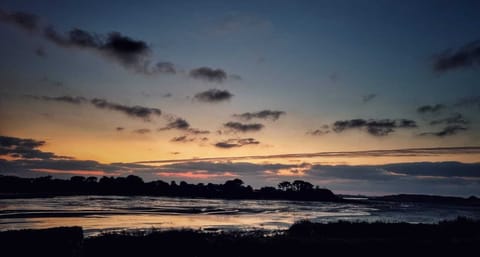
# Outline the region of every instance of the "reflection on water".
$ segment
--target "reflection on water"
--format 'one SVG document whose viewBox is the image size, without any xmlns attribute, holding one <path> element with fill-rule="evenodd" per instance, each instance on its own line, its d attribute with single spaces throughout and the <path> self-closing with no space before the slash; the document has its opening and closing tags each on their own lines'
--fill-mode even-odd
<svg viewBox="0 0 480 257">
<path fill-rule="evenodd" d="M 227 230 L 238 229 L 242 230 L 259 229 L 270 230 L 285 229 L 298 220 L 307 219 L 318 222 L 325 222 L 339 220 L 390 221 L 397 222 L 402 221 L 415 223 L 420 222 L 437 222 L 444 219 L 453 219 L 459 216 L 480 218 L 480 209 L 476 207 L 455 207 L 421 204 L 355 204 L 289 201 L 194 199 L 157 197 L 88 196 L 41 198 L 29 199 L 0 199 L 0 230 L 35 228 L 44 228 L 62 226 L 82 226 L 88 236 L 103 231 L 133 229 L 170 228 L 189 228 L 215 230 Z"/>
</svg>

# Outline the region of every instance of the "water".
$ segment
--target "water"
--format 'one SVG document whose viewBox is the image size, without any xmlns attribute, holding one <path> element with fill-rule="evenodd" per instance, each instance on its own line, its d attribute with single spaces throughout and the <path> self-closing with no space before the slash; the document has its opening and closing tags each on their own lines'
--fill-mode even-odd
<svg viewBox="0 0 480 257">
<path fill-rule="evenodd" d="M 66 197 L 22 199 L 0 199 L 0 230 L 45 228 L 63 226 L 82 226 L 87 236 L 106 231 L 184 228 L 200 229 L 212 231 L 241 230 L 277 230 L 286 229 L 296 221 L 307 219 L 316 222 L 327 222 L 341 220 L 348 220 L 423 223 L 433 223 L 447 219 L 454 219 L 458 216 L 463 216 L 478 219 L 480 215 L 480 207 L 435 205 L 431 204 L 378 203 L 372 204 L 356 204 L 292 201 L 198 199 L 138 196 L 134 197 L 126 196 L 74 196 Z"/>
</svg>

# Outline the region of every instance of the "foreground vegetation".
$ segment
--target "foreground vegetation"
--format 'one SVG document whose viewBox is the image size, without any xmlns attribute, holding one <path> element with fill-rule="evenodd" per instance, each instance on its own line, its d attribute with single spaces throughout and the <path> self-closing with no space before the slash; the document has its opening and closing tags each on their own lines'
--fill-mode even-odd
<svg viewBox="0 0 480 257">
<path fill-rule="evenodd" d="M 342 222 L 322 224 L 305 221 L 292 225 L 287 231 L 269 236 L 260 231 L 248 232 L 209 233 L 191 230 L 159 231 L 146 234 L 137 232 L 109 233 L 94 237 L 84 238 L 80 227 L 59 228 L 42 230 L 9 231 L 0 233 L 1 256 L 75 256 L 79 257 L 104 256 L 257 256 L 416 256 L 469 256 L 476 252 L 480 243 L 480 222 L 459 217 L 458 220 L 441 222 L 437 224 L 427 224 Z"/>
</svg>

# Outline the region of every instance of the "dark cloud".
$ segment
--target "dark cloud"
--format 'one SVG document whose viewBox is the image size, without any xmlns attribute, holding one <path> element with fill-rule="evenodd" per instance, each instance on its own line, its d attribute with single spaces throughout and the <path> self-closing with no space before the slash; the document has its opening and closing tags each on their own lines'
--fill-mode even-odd
<svg viewBox="0 0 480 257">
<path fill-rule="evenodd" d="M 426 136 L 430 135 L 440 137 L 452 136 L 457 134 L 460 132 L 468 130 L 468 128 L 464 126 L 460 125 L 448 125 L 440 131 L 434 132 L 426 132 L 419 134 L 422 136 Z"/>
<path fill-rule="evenodd" d="M 52 27 L 46 27 L 43 33 L 44 37 L 58 46 L 66 48 L 77 48 L 89 50 L 92 50 L 102 55 L 118 62 L 124 66 L 124 67 L 131 68 L 138 72 L 148 73 L 151 72 L 148 68 L 149 58 L 151 51 L 150 47 L 143 41 L 139 40 L 135 40 L 118 32 L 111 32 L 105 35 L 92 33 L 81 29 L 76 28 L 71 30 L 65 34 L 60 34 Z"/>
<path fill-rule="evenodd" d="M 421 162 L 417 163 L 408 163 L 390 164 L 382 165 L 383 169 L 393 172 L 397 174 L 415 176 L 422 176 L 445 177 L 452 177 L 475 178 L 480 178 L 480 163 L 471 163 L 449 162 Z"/>
<path fill-rule="evenodd" d="M 161 116 L 161 110 L 156 108 L 151 108 L 135 105 L 137 106 L 129 106 L 110 102 L 104 99 L 95 98 L 89 101 L 96 107 L 102 109 L 106 109 L 121 112 L 131 117 L 140 118 L 146 121 L 150 121 L 152 116 Z"/>
<path fill-rule="evenodd" d="M 137 129 L 133 131 L 133 133 L 142 134 L 147 134 L 151 132 L 151 130 L 146 128 L 141 128 L 143 129 Z"/>
<path fill-rule="evenodd" d="M 329 127 L 328 125 L 324 125 L 319 129 L 308 131 L 307 130 L 307 135 L 319 136 L 324 135 L 330 133 Z"/>
<path fill-rule="evenodd" d="M 422 114 L 427 113 L 437 113 L 447 108 L 446 107 L 446 106 L 442 104 L 436 104 L 434 105 L 424 105 L 417 108 L 417 112 Z"/>
<path fill-rule="evenodd" d="M 455 50 L 450 49 L 446 50 L 442 53 L 437 55 L 434 60 L 433 67 L 434 71 L 439 72 L 446 72 L 450 70 L 472 68 L 478 68 L 480 64 L 480 40 L 479 40 L 468 43 L 460 48 Z"/>
<path fill-rule="evenodd" d="M 274 121 L 278 120 L 281 116 L 287 114 L 283 111 L 269 110 L 261 110 L 263 111 L 255 112 L 248 112 L 240 114 L 236 114 L 232 115 L 241 119 L 247 120 L 250 120 L 255 118 L 262 119 L 269 119 Z"/>
<path fill-rule="evenodd" d="M 234 96 L 229 91 L 225 90 L 213 89 L 209 89 L 209 90 L 202 92 L 198 93 L 193 97 L 199 101 L 206 102 L 215 103 L 223 101 L 229 100 Z"/>
<path fill-rule="evenodd" d="M 126 129 L 123 127 L 116 127 L 116 131 L 122 131 Z"/>
<path fill-rule="evenodd" d="M 211 82 L 215 82 L 220 83 L 227 79 L 227 74 L 224 70 L 220 69 L 214 69 L 207 67 L 199 67 L 201 68 L 192 69 L 189 74 L 189 76 L 196 79 L 200 79 L 205 80 Z"/>
<path fill-rule="evenodd" d="M 469 121 L 465 119 L 463 115 L 459 113 L 455 113 L 450 116 L 445 118 L 439 119 L 434 120 L 430 122 L 430 125 L 447 124 L 465 124 L 463 125 L 469 124 Z"/>
<path fill-rule="evenodd" d="M 63 156 L 58 156 L 50 152 L 44 152 L 36 149 L 44 145 L 45 145 L 45 141 L 40 141 L 32 139 L 16 138 L 17 137 L 0 136 L 0 156 L 4 155 L 9 156 L 14 158 L 33 159 L 41 159 L 64 158 L 68 158 Z"/>
<path fill-rule="evenodd" d="M 172 94 L 170 93 L 166 93 L 162 95 L 162 97 L 167 98 L 173 97 L 172 96 Z"/>
<path fill-rule="evenodd" d="M 18 27 L 29 32 L 33 32 L 38 30 L 40 26 L 39 21 L 40 21 L 39 17 L 33 14 L 22 12 L 8 12 L 0 9 L 0 22 L 8 23 Z"/>
<path fill-rule="evenodd" d="M 375 94 L 367 94 L 369 95 L 364 95 L 362 98 L 363 102 L 366 103 L 371 101 L 375 98 L 376 98 L 377 95 Z"/>
<path fill-rule="evenodd" d="M 358 180 L 373 181 L 398 181 L 406 179 L 410 181 L 416 180 L 421 181 L 427 177 L 433 179 L 455 178 L 472 179 L 480 179 L 480 164 L 477 163 L 473 164 L 454 162 L 418 162 L 416 163 L 399 163 L 380 165 L 360 165 L 356 166 L 346 165 L 314 165 L 306 173 L 309 178 L 334 179 L 344 179 L 356 181 Z"/>
<path fill-rule="evenodd" d="M 74 28 L 65 33 L 58 32 L 54 26 L 41 24 L 39 18 L 34 14 L 19 12 L 14 12 L 10 13 L 0 10 L 0 21 L 6 23 L 12 24 L 26 31 L 39 35 L 48 41 L 62 48 L 72 48 L 89 50 L 118 63 L 127 68 L 137 72 L 149 75 L 159 73 L 176 73 L 173 64 L 166 62 L 160 62 L 155 65 L 150 65 L 151 61 L 152 50 L 148 44 L 141 40 L 137 40 L 114 31 L 106 34 L 100 34 L 88 31 L 78 28 Z"/>
<path fill-rule="evenodd" d="M 219 148 L 232 148 L 241 147 L 247 145 L 256 145 L 260 143 L 260 142 L 252 138 L 238 138 L 234 139 L 228 139 L 224 141 L 219 142 L 213 145 Z"/>
<path fill-rule="evenodd" d="M 139 73 L 150 75 L 161 73 L 176 74 L 177 70 L 174 64 L 164 61 L 156 63 L 152 61 L 152 56 L 153 50 L 145 41 L 132 38 L 116 31 L 109 32 L 104 34 L 92 32 L 79 28 L 74 28 L 66 32 L 58 32 L 55 26 L 41 23 L 39 17 L 31 13 L 19 12 L 8 12 L 0 9 L 0 22 L 13 25 L 21 29 L 40 36 L 59 47 L 89 50 L 118 63 L 124 67 Z M 229 77 L 233 79 L 240 79 L 239 75 L 228 75 L 223 69 L 214 69 L 207 67 L 199 67 L 201 68 L 192 69 L 189 74 L 191 78 L 206 80 L 212 82 L 222 82 Z M 42 52 L 37 51 L 37 54 Z"/>
<path fill-rule="evenodd" d="M 368 120 L 360 119 L 354 119 L 348 120 L 336 121 L 332 126 L 332 130 L 337 133 L 340 133 L 346 130 L 353 129 L 365 129 L 370 134 L 374 136 L 385 136 L 393 132 L 399 128 L 416 128 L 417 126 L 415 121 L 406 119 L 399 119 L 395 120 L 385 119 L 376 120 L 372 119 Z"/>
<path fill-rule="evenodd" d="M 264 128 L 264 125 L 257 123 L 245 124 L 238 122 L 228 122 L 224 124 L 224 128 L 225 127 L 233 131 L 244 132 L 250 132 L 259 131 Z"/>
</svg>

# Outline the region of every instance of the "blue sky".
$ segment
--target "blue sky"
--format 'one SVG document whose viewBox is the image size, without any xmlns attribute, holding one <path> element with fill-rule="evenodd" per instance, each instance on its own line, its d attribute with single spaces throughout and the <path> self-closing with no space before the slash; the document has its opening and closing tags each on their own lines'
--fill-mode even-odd
<svg viewBox="0 0 480 257">
<path fill-rule="evenodd" d="M 413 148 L 475 147 L 480 144 L 478 111 L 480 106 L 479 72 L 479 34 L 478 1 L 164 1 L 103 1 L 99 2 L 69 1 L 1 1 L 0 30 L 0 43 L 0 109 L 0 132 L 3 136 L 47 141 L 40 149 L 60 155 L 106 163 L 195 158 Z M 317 162 L 354 165 L 382 165 L 390 163 L 455 161 L 462 163 L 477 163 L 480 155 L 476 152 L 435 156 L 363 158 L 300 159 L 313 166 Z M 111 32 L 118 32 L 132 42 L 144 42 L 145 52 L 128 55 L 105 47 Z M 82 46 L 68 38 L 68 32 L 76 28 L 98 38 L 99 45 L 91 47 Z M 131 106 L 161 109 L 162 115 L 148 120 L 125 112 Z M 17 11 L 36 16 L 36 29 L 28 30 L 15 19 Z M 233 114 L 257 113 L 263 110 L 282 112 L 276 120 L 271 116 L 242 120 Z M 203 92 L 211 93 L 214 89 L 229 93 L 226 98 L 204 101 L 196 96 Z M 151 72 L 157 62 L 168 63 L 176 72 Z M 222 77 L 193 76 L 192 71 L 204 67 Z M 187 121 L 189 127 L 164 129 L 177 119 Z M 54 29 L 60 41 L 49 39 L 44 32 L 49 27 Z M 96 98 L 113 104 L 101 108 L 91 101 Z M 258 185 L 273 183 L 260 176 L 251 180 Z M 469 59 L 458 64 L 455 58 L 466 52 Z M 437 106 L 439 110 L 419 111 L 420 106 Z M 65 96 L 84 98 L 76 103 L 65 101 Z M 448 63 L 447 69 L 435 69 L 442 60 Z M 229 121 L 241 124 L 234 129 L 225 126 Z M 195 129 L 210 132 L 206 134 L 193 133 Z M 257 129 L 247 129 L 249 124 L 257 124 Z M 271 159 L 263 162 L 290 162 Z M 402 125 L 402 120 L 410 121 L 409 126 Z M 123 58 L 141 58 L 133 62 Z M 139 71 L 139 64 L 147 71 Z"/>
</svg>

